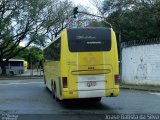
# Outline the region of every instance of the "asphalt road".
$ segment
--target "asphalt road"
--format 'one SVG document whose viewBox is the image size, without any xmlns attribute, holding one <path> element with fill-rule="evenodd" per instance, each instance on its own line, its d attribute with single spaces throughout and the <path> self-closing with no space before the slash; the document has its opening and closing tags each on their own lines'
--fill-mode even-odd
<svg viewBox="0 0 160 120">
<path fill-rule="evenodd" d="M 10 80 L 6 81 L 2 80 L 0 82 L 0 119 L 11 118 L 15 120 L 43 120 L 59 119 L 72 120 L 85 120 L 112 119 L 111 117 L 118 117 L 116 116 L 107 116 L 110 115 L 117 115 L 130 114 L 128 115 L 137 114 L 146 114 L 144 115 L 159 114 L 160 112 L 160 93 L 156 93 L 147 91 L 141 91 L 135 90 L 121 89 L 119 97 L 104 97 L 100 103 L 95 103 L 78 100 L 73 100 L 65 101 L 61 103 L 55 101 L 52 97 L 50 92 L 46 88 L 41 80 Z M 152 116 L 155 118 L 160 118 L 160 114 L 159 116 Z M 121 118 L 126 119 L 124 116 Z"/>
</svg>

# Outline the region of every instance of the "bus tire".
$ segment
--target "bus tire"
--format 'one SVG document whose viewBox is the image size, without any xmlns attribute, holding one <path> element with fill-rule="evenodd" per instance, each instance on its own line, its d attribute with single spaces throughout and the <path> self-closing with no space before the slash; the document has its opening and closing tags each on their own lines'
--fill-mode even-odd
<svg viewBox="0 0 160 120">
<path fill-rule="evenodd" d="M 46 86 L 46 79 L 44 75 L 44 83 Z"/>
<path fill-rule="evenodd" d="M 51 85 L 52 93 L 52 97 L 55 98 L 54 87 L 53 81 Z"/>
<path fill-rule="evenodd" d="M 56 85 L 54 82 L 54 97 L 57 102 L 61 102 L 60 101 L 57 96 L 57 92 Z"/>
</svg>

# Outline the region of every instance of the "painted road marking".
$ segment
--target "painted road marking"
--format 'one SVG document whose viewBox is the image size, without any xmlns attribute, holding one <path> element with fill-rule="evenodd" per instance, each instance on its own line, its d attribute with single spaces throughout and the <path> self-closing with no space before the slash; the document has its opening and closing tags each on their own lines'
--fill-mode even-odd
<svg viewBox="0 0 160 120">
<path fill-rule="evenodd" d="M 26 83 L 9 83 L 5 84 L 7 83 L 3 84 L 0 84 L 1 85 L 22 85 L 35 84 L 39 84 L 44 82 L 28 82 Z"/>
<path fill-rule="evenodd" d="M 149 94 L 157 95 L 160 96 L 160 93 L 154 92 L 150 92 Z"/>
</svg>

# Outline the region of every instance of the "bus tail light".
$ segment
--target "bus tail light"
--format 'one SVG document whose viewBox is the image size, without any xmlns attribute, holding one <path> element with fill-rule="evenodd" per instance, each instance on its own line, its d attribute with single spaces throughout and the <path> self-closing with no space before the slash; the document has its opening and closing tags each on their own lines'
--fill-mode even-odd
<svg viewBox="0 0 160 120">
<path fill-rule="evenodd" d="M 63 84 L 63 88 L 67 88 L 68 87 L 67 78 L 68 77 L 62 77 Z"/>
<path fill-rule="evenodd" d="M 114 75 L 115 84 L 118 85 L 120 82 L 120 76 L 118 75 Z"/>
</svg>

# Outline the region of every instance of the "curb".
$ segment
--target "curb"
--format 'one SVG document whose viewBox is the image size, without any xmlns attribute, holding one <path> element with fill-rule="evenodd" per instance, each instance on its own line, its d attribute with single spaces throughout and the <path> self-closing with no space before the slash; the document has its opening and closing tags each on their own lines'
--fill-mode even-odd
<svg viewBox="0 0 160 120">
<path fill-rule="evenodd" d="M 21 76 L 19 77 L 10 77 L 4 78 L 0 78 L 0 80 L 21 80 L 34 79 L 43 79 L 43 76 L 41 77 L 42 76 L 38 77 L 38 76 L 36 77 L 32 76 L 34 77 L 24 76 L 26 77 Z"/>
<path fill-rule="evenodd" d="M 128 85 L 121 85 L 120 88 L 123 89 L 137 90 L 146 91 L 159 92 L 160 92 L 160 86 L 151 86 L 153 87 L 146 86 L 142 86 Z"/>
</svg>

